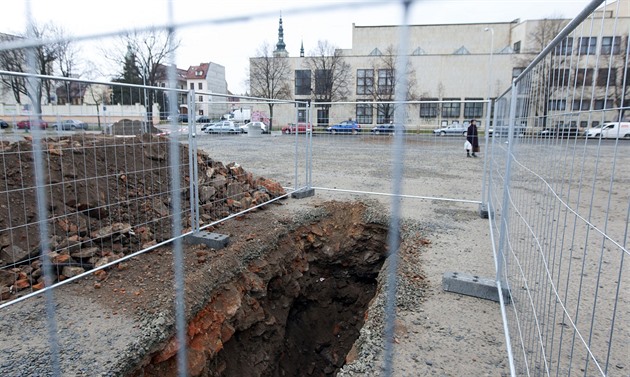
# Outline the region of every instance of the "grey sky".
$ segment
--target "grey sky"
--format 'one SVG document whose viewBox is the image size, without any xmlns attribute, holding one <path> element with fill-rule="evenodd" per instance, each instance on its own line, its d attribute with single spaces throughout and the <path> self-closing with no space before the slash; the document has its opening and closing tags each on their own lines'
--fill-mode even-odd
<svg viewBox="0 0 630 377">
<path fill-rule="evenodd" d="M 327 40 L 337 47 L 350 49 L 352 25 L 392 25 L 401 23 L 401 7 L 398 1 L 362 1 L 304 0 L 298 1 L 276 0 L 234 0 L 228 1 L 204 0 L 112 0 L 105 2 L 66 0 L 29 0 L 7 2 L 3 7 L 3 21 L 0 32 L 22 32 L 26 24 L 26 10 L 29 3 L 33 18 L 39 23 L 51 21 L 75 36 L 95 35 L 167 22 L 169 5 L 173 8 L 174 23 L 193 23 L 199 21 L 211 21 L 204 24 L 197 24 L 178 29 L 178 36 L 183 40 L 176 61 L 179 68 L 211 61 L 225 66 L 229 90 L 236 94 L 243 93 L 249 57 L 253 56 L 262 43 L 276 44 L 277 39 L 278 17 L 282 11 L 285 40 L 290 56 L 298 56 L 302 40 L 307 53 L 316 46 L 318 40 Z M 581 0 L 426 0 L 413 2 L 409 24 L 473 23 L 497 22 L 554 17 L 574 18 L 590 1 Z M 99 60 L 87 41 L 81 51 L 90 54 L 90 60 Z M 99 44 L 109 43 L 102 39 Z"/>
</svg>

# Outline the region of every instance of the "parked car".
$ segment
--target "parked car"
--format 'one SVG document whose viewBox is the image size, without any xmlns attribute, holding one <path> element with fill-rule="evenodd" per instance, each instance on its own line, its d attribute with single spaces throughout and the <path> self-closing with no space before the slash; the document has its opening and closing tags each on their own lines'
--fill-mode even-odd
<svg viewBox="0 0 630 377">
<path fill-rule="evenodd" d="M 1 129 L 5 129 L 9 127 L 9 124 L 5 121 L 0 119 L 0 127 Z"/>
<path fill-rule="evenodd" d="M 458 124 L 453 124 L 433 130 L 434 134 L 439 136 L 458 135 L 466 135 L 467 131 L 467 127 L 463 125 L 456 123 Z"/>
<path fill-rule="evenodd" d="M 241 126 L 240 127 L 243 133 L 247 132 L 250 126 L 255 127 L 259 127 L 262 129 L 262 133 L 268 133 L 268 129 L 267 125 L 263 122 L 257 121 L 253 121 L 255 122 L 250 122 Z"/>
<path fill-rule="evenodd" d="M 596 127 L 592 127 L 585 131 L 584 135 L 588 138 L 599 138 L 597 137 L 606 138 L 621 138 L 630 139 L 630 122 L 608 122 L 600 125 Z"/>
<path fill-rule="evenodd" d="M 53 123 L 51 127 L 56 130 L 71 130 L 80 129 L 87 130 L 88 126 L 87 123 L 78 120 L 72 119 L 68 119 L 61 122 L 59 122 Z"/>
<path fill-rule="evenodd" d="M 493 127 L 488 129 L 489 138 L 494 136 L 506 138 L 509 136 L 509 126 L 499 126 L 497 127 Z M 514 127 L 514 137 L 522 137 L 526 135 L 526 126 L 522 125 Z"/>
<path fill-rule="evenodd" d="M 217 120 L 214 120 L 207 116 L 200 116 L 195 119 L 196 123 L 201 124 L 208 124 L 217 122 Z M 187 118 L 186 121 L 187 123 Z"/>
<path fill-rule="evenodd" d="M 388 124 L 383 124 L 375 126 L 371 131 L 371 133 L 378 135 L 379 134 L 393 134 L 398 130 L 402 131 L 404 134 L 405 130 L 405 129 L 404 125 L 400 124 L 395 124 L 392 123 Z"/>
<path fill-rule="evenodd" d="M 21 120 L 23 121 L 19 121 L 16 125 L 18 129 L 30 129 L 31 127 L 31 121 L 29 120 Z M 41 129 L 45 129 L 48 127 L 48 123 L 44 121 L 40 121 L 39 124 L 39 125 Z"/>
<path fill-rule="evenodd" d="M 236 125 L 233 121 L 221 121 L 216 123 L 209 125 L 203 129 L 203 133 L 214 134 L 222 133 L 233 134 L 242 133 L 240 127 Z"/>
<path fill-rule="evenodd" d="M 296 129 L 298 133 L 304 133 L 313 131 L 312 130 L 312 126 L 309 122 L 308 126 L 306 123 L 298 123 L 297 126 L 293 123 L 289 123 L 281 129 L 283 134 L 291 134 L 296 132 Z"/>
<path fill-rule="evenodd" d="M 342 133 L 346 133 L 357 134 L 361 131 L 361 126 L 355 121 L 350 120 L 346 121 L 339 123 L 326 128 L 326 131 L 332 134 Z"/>
</svg>

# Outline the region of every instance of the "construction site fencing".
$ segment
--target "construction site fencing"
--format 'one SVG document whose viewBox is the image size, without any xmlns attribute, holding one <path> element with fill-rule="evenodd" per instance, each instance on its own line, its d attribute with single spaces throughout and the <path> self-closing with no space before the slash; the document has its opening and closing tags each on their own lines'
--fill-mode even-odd
<svg viewBox="0 0 630 377">
<path fill-rule="evenodd" d="M 31 90 L 61 87 L 56 105 L 41 102 L 45 95 L 31 96 L 27 104 L 2 107 L 11 125 L 0 137 L 4 175 L 0 193 L 1 293 L 0 310 L 44 294 L 52 375 L 62 375 L 53 289 L 164 245 L 173 246 L 177 344 L 186 345 L 185 290 L 183 264 L 184 237 L 289 195 L 313 189 L 362 195 L 391 195 L 389 250 L 397 251 L 402 198 L 456 202 L 477 208 L 489 218 L 501 303 L 511 375 L 618 375 L 626 363 L 629 315 L 627 297 L 628 269 L 625 265 L 630 214 L 628 142 L 620 132 L 608 138 L 584 136 L 594 126 L 625 121 L 628 54 L 628 38 L 615 42 L 616 29 L 601 26 L 608 12 L 593 12 L 604 1 L 594 1 L 517 76 L 511 88 L 494 101 L 479 99 L 465 101 L 431 100 L 408 101 L 406 76 L 402 74 L 390 101 L 336 102 L 305 102 L 219 94 L 206 90 L 177 88 L 174 64 L 163 73 L 164 87 L 83 80 L 0 70 L 0 75 Z M 477 118 L 484 151 L 484 172 L 478 182 L 457 182 L 458 177 L 448 174 L 448 166 L 464 158 L 465 121 Z M 393 252 L 388 263 L 385 339 L 394 339 L 397 254 Z M 257 115 L 268 125 L 267 133 L 223 117 L 234 108 L 234 102 L 266 111 Z M 27 50 L 28 72 L 34 72 L 35 58 L 28 50 L 47 43 L 34 37 L 0 44 L 0 51 Z M 448 197 L 426 190 L 421 181 L 427 177 L 461 187 L 461 197 Z M 610 41 L 608 52 L 579 53 L 593 36 Z M 353 163 L 367 164 L 382 174 L 370 179 L 355 174 Z M 392 374 L 393 342 L 385 342 L 383 375 Z M 187 376 L 187 347 L 178 347 L 178 375 Z M 63 93 L 83 92 L 84 104 L 78 107 L 63 100 Z M 363 125 L 356 132 L 328 127 L 349 120 Z M 424 110 L 430 111 L 422 126 L 409 122 Z M 406 72 L 407 54 L 401 53 L 395 71 Z M 407 25 L 410 2 L 402 1 L 402 25 Z M 373 158 L 358 162 L 344 158 L 353 152 Z M 397 45 L 408 47 L 408 36 L 403 26 Z M 369 126 L 356 116 L 359 106 L 364 117 L 372 110 Z M 346 188 L 333 183 L 333 175 L 345 176 Z M 334 11 L 336 5 L 326 4 L 309 10 Z M 163 25 L 167 32 L 192 25 Z M 226 129 L 207 128 L 227 120 Z M 456 108 L 465 117 L 448 115 Z M 603 92 L 602 104 L 594 99 Z M 227 21 L 207 20 L 208 25 Z M 276 13 L 257 16 L 276 18 Z M 81 37 L 98 40 L 106 36 Z"/>
<path fill-rule="evenodd" d="M 628 109 L 628 42 L 614 42 L 620 33 L 627 33 L 608 12 L 618 13 L 619 9 L 594 10 L 603 2 L 596 0 L 564 28 L 536 59 L 515 79 L 511 88 L 495 101 L 493 138 L 488 138 L 487 168 L 484 180 L 487 184 L 483 199 L 489 214 L 497 266 L 497 283 L 505 294 L 502 304 L 506 336 L 513 375 L 553 375 L 616 376 L 626 374 L 623 369 L 628 357 L 629 322 L 628 283 L 630 276 L 627 265 L 630 200 L 628 189 L 630 130 L 605 133 L 608 125 L 627 125 Z M 611 39 L 617 48 L 609 48 L 581 43 L 592 39 L 602 42 Z M 601 97 L 602 106 L 595 105 Z"/>
</svg>

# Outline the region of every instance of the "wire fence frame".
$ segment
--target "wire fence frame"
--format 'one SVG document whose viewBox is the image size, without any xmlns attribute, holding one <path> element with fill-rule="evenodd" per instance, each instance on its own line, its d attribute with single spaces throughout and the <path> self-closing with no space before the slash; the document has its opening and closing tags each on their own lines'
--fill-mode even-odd
<svg viewBox="0 0 630 377">
<path fill-rule="evenodd" d="M 490 213 L 496 213 L 498 218 L 500 216 L 499 212 L 503 209 L 517 206 L 512 201 L 510 194 L 512 177 L 511 173 L 513 169 L 512 165 L 519 161 L 515 158 L 511 157 L 517 153 L 518 143 L 518 135 L 515 135 L 514 127 L 511 127 L 507 140 L 508 144 L 505 161 L 500 161 L 506 163 L 501 179 L 505 181 L 499 185 L 494 185 L 492 175 L 499 171 L 493 161 L 489 161 L 488 179 L 487 192 L 485 183 L 486 175 L 484 173 L 484 188 L 480 204 L 488 203 Z M 500 291 L 502 284 L 512 288 L 507 277 L 504 272 L 505 263 L 510 257 L 503 255 L 504 250 L 509 249 L 510 235 L 510 217 L 507 213 L 501 217 L 500 231 L 499 251 L 500 255 L 497 260 L 500 267 L 497 268 L 497 278 Z M 517 119 L 524 118 L 523 114 L 519 114 L 518 107 L 518 102 L 519 84 L 528 80 L 527 75 L 529 71 L 515 80 L 515 85 L 502 96 L 507 99 L 507 101 L 510 105 L 506 113 L 495 114 L 495 125 L 498 119 L 504 116 L 508 119 L 508 124 L 512 125 L 516 124 Z M 394 232 L 398 232 L 398 222 L 400 221 L 397 206 L 399 202 L 396 199 L 404 196 L 395 190 L 401 186 L 399 172 L 400 166 L 397 162 L 391 169 L 396 173 L 394 179 L 394 192 L 390 194 L 393 198 L 392 203 L 393 212 L 391 228 Z M 305 188 L 312 188 L 312 140 L 306 143 L 305 158 L 307 166 L 305 178 L 306 182 Z M 179 165 L 179 155 L 172 151 L 179 145 L 175 138 L 171 138 L 171 154 L 169 157 L 171 161 L 171 166 L 175 167 Z M 395 151 L 398 156 L 404 156 L 405 151 L 402 141 L 403 136 L 395 135 L 395 141 L 394 145 Z M 191 147 L 189 156 L 191 157 L 195 155 L 192 151 L 197 149 L 194 127 L 189 127 L 189 144 Z M 506 339 L 508 342 L 508 350 L 511 359 L 513 358 L 510 343 L 511 339 L 511 334 L 508 327 L 509 323 L 507 309 L 503 312 L 506 324 Z M 389 326 L 388 330 L 392 329 L 395 313 L 394 302 L 390 301 L 388 304 L 388 318 L 387 322 Z M 567 30 L 563 37 L 556 40 L 543 52 L 541 60 L 552 51 L 554 47 L 558 45 L 572 30 Z M 390 283 L 393 279 L 394 284 L 390 284 L 388 287 L 393 290 L 388 296 L 391 300 L 395 300 L 395 268 L 394 271 L 389 270 L 388 277 Z M 185 346 L 181 354 L 178 358 L 180 367 L 180 375 L 186 375 L 186 367 L 185 362 L 186 358 L 185 351 Z M 294 190 L 301 189 L 298 180 L 298 146 L 296 143 L 295 153 L 296 157 L 295 164 L 295 179 Z M 495 191 L 500 191 L 501 187 L 504 194 L 502 198 L 502 205 L 495 205 L 492 198 Z M 185 327 L 182 321 L 181 311 L 178 315 L 178 336 L 182 341 Z M 627 245 L 626 247 L 627 233 L 623 238 L 623 242 L 614 242 L 615 247 L 619 248 L 623 251 L 622 258 L 627 252 Z M 191 182 L 189 187 L 194 196 L 190 199 L 198 203 L 198 187 Z M 197 224 L 197 228 L 202 229 L 199 225 L 199 213 L 194 211 L 191 205 L 191 213 L 190 215 L 193 220 L 193 224 Z M 387 375 L 391 375 L 391 365 L 387 364 L 391 357 L 391 349 L 388 348 L 387 353 L 385 370 Z M 610 241 L 614 241 L 614 239 L 606 234 L 605 230 L 601 230 L 594 224 L 589 222 L 589 225 L 594 225 L 597 232 L 604 235 L 605 240 Z M 493 151 L 488 155 L 495 156 L 496 152 L 500 147 L 494 138 L 491 145 Z M 177 302 L 182 302 L 183 288 L 183 284 L 179 284 Z M 545 367 L 546 374 L 553 374 L 549 366 L 547 358 L 543 358 L 543 363 Z M 190 166 L 190 174 L 194 176 L 198 175 L 198 166 L 195 164 Z M 178 261 L 181 256 L 181 243 L 177 242 L 175 244 L 177 252 L 175 254 Z M 189 233 L 184 233 L 180 230 L 176 229 L 175 234 L 180 234 L 174 239 L 179 240 Z M 526 347 L 519 341 L 524 359 L 528 357 Z M 176 134 L 178 127 L 173 120 L 171 123 L 171 132 Z M 587 12 L 583 12 L 580 17 L 584 16 L 584 20 L 597 7 L 595 6 Z M 50 333 L 54 334 L 54 312 L 51 318 Z M 171 106 L 170 113 L 173 114 L 178 110 L 174 108 L 176 101 L 170 101 Z M 397 250 L 397 244 L 391 244 L 389 250 Z M 621 294 L 621 283 L 617 287 L 617 295 Z M 540 349 L 544 349 L 544 340 L 540 339 Z M 138 89 L 157 89 L 144 86 L 138 86 Z M 398 92 L 396 101 L 404 102 Z M 516 367 L 513 365 L 512 375 L 518 375 L 516 371 Z M 36 130 L 33 134 L 36 140 L 40 135 Z M 177 281 L 181 283 L 183 277 L 178 274 Z M 227 219 L 240 215 L 240 213 L 230 215 Z M 169 26 L 172 31 L 178 28 L 178 26 Z M 179 183 L 173 181 L 173 186 L 180 187 Z M 514 315 L 518 320 L 519 312 L 514 311 Z M 404 2 L 405 9 L 409 7 L 409 2 Z M 173 89 L 170 92 L 172 96 L 178 91 Z M 619 269 L 620 280 L 621 282 L 621 276 L 624 270 Z M 124 257 L 131 258 L 141 252 Z M 402 115 L 396 114 L 395 118 L 399 120 Z M 532 64 L 534 71 L 536 64 L 540 61 L 537 61 Z M 181 202 L 181 198 L 176 198 L 175 203 Z M 308 139 L 312 138 L 312 133 L 306 135 Z M 574 30 L 581 21 L 572 26 Z M 79 275 L 71 279 L 78 279 L 83 275 Z M 249 98 L 254 101 L 265 99 Z M 595 359 L 593 353 L 589 350 L 589 354 Z M 507 307 L 507 303 L 502 303 L 503 308 Z M 182 91 L 182 93 L 190 94 L 190 91 Z M 161 246 L 162 244 L 151 247 L 151 249 Z M 170 78 L 172 81 L 174 76 L 171 72 Z M 37 77 L 37 75 L 26 75 L 29 77 Z M 117 260 L 116 262 L 112 262 L 112 264 L 118 263 L 122 260 Z M 628 222 L 628 215 L 626 215 L 626 225 Z M 58 365 L 57 363 L 54 370 L 58 370 Z M 206 94 L 216 95 L 207 91 Z M 192 104 L 188 105 L 194 107 L 194 99 Z M 54 335 L 51 334 L 51 339 L 54 339 Z M 405 40 L 403 35 L 400 40 Z M 187 25 L 179 25 L 179 27 L 183 27 Z M 313 116 L 309 113 L 309 119 Z M 300 137 L 296 134 L 296 140 Z M 403 161 L 400 157 L 397 161 Z M 611 347 L 607 351 L 611 353 Z M 609 336 L 612 338 L 612 331 Z M 484 197 L 489 199 L 484 201 Z M 69 282 L 73 280 L 68 280 L 64 282 Z M 517 320 L 517 325 L 521 324 Z M 488 141 L 487 134 L 485 139 Z M 597 5 L 603 2 L 599 1 Z M 427 199 L 436 199 L 430 197 Z M 182 211 L 173 211 L 179 213 Z M 512 365 L 517 362 L 511 362 Z M 330 10 L 328 6 L 326 10 Z M 590 112 L 587 116 L 591 116 Z M 395 267 L 395 263 L 391 264 Z M 491 143 L 486 143 L 487 146 Z M 388 342 L 388 347 L 391 345 Z M 558 80 L 561 78 L 555 78 Z"/>
<path fill-rule="evenodd" d="M 613 124 L 625 121 L 624 112 L 627 107 L 623 90 L 618 106 L 606 106 L 613 85 L 610 72 L 614 69 L 612 49 L 609 56 L 580 57 L 570 50 L 558 59 L 557 54 L 567 40 L 611 35 L 611 30 L 604 30 L 604 10 L 598 16 L 595 11 L 604 1 L 593 1 L 554 39 L 514 81 L 512 87 L 496 100 L 495 123 L 509 124 L 509 132 L 502 139 L 495 135 L 490 145 L 487 196 L 489 205 L 491 230 L 497 267 L 497 285 L 509 288 L 511 305 L 501 305 L 512 375 L 565 375 L 573 373 L 588 375 L 614 375 L 627 340 L 628 330 L 618 322 L 628 313 L 620 307 L 624 301 L 619 295 L 628 279 L 628 271 L 623 262 L 628 253 L 627 244 L 630 204 L 626 192 L 620 195 L 616 190 L 627 173 L 622 161 L 624 143 L 618 134 L 612 142 L 586 135 L 565 131 L 564 126 L 585 119 L 612 117 Z M 545 95 L 554 91 L 556 100 L 578 105 L 577 110 L 544 115 L 553 134 L 540 133 L 537 139 L 524 138 L 518 127 L 525 124 L 529 127 L 540 124 L 542 116 L 538 114 L 536 104 L 551 99 Z M 579 75 L 590 69 L 597 71 L 602 67 L 607 70 L 603 110 L 582 109 L 585 98 L 595 99 L 595 82 L 587 84 Z M 617 36 L 617 20 L 613 20 L 612 35 Z M 621 87 L 626 88 L 627 72 L 625 68 Z M 601 204 L 606 209 L 603 214 L 594 209 Z M 550 84 L 546 86 L 539 78 L 547 76 Z M 606 167 L 601 163 L 605 157 L 611 163 Z M 582 259 L 582 264 L 572 262 L 574 258 Z M 612 283 L 607 275 L 617 277 Z M 616 231 L 611 226 L 616 218 Z"/>
</svg>

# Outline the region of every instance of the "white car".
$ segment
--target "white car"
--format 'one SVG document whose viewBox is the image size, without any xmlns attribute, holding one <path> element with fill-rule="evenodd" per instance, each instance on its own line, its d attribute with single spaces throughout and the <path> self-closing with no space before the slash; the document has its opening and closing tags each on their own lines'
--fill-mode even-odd
<svg viewBox="0 0 630 377">
<path fill-rule="evenodd" d="M 630 122 L 607 122 L 609 123 L 604 123 L 596 127 L 589 128 L 585 133 L 586 138 L 599 138 L 597 137 L 614 139 L 617 138 L 623 138 L 630 139 Z"/>
<path fill-rule="evenodd" d="M 256 127 L 260 127 L 262 129 L 262 133 L 268 133 L 268 129 L 267 126 L 264 122 L 258 121 L 253 121 L 241 126 L 242 127 L 240 127 L 243 133 L 247 133 L 248 130 L 250 126 Z"/>
<path fill-rule="evenodd" d="M 465 136 L 467 132 L 467 126 L 466 126 L 459 124 L 453 124 L 446 127 L 444 127 L 433 130 L 433 134 L 441 136 L 454 135 L 463 135 Z"/>
<path fill-rule="evenodd" d="M 216 123 L 208 125 L 207 127 L 203 128 L 203 132 L 209 134 L 224 133 L 233 134 L 242 133 L 241 128 L 236 125 L 233 121 L 221 121 Z"/>
</svg>

